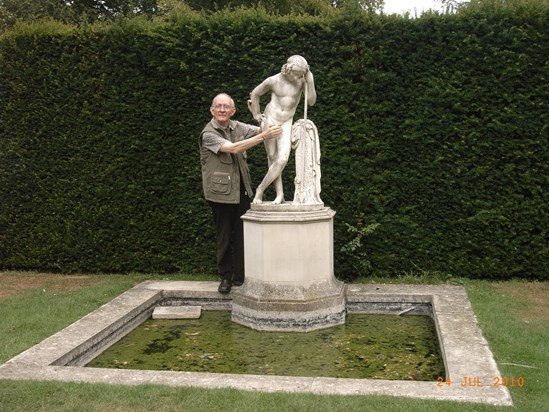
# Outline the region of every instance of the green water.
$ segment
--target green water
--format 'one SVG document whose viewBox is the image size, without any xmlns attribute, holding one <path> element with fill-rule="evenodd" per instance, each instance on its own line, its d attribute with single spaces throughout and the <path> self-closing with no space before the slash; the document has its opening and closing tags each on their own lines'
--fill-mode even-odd
<svg viewBox="0 0 549 412">
<path fill-rule="evenodd" d="M 228 311 L 202 311 L 201 319 L 191 320 L 148 320 L 86 366 L 113 368 L 270 375 L 407 380 L 434 380 L 445 374 L 433 320 L 427 316 L 365 315 L 355 314 L 347 315 L 345 325 L 305 333 L 289 332 L 259 332 L 232 322 Z"/>
</svg>

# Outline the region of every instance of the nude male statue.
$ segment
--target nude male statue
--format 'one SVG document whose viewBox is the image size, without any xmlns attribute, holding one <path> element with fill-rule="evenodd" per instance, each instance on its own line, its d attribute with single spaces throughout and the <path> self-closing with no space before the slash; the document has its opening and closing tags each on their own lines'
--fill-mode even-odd
<svg viewBox="0 0 549 412">
<path fill-rule="evenodd" d="M 279 204 L 284 202 L 284 195 L 281 174 L 288 161 L 291 150 L 291 137 L 293 118 L 306 82 L 308 90 L 307 97 L 307 104 L 311 106 L 316 103 L 316 94 L 313 75 L 306 60 L 302 56 L 294 55 L 289 58 L 279 73 L 266 79 L 251 92 L 248 106 L 253 116 L 260 124 L 262 130 L 267 130 L 271 125 L 282 126 L 282 135 L 272 139 L 264 140 L 268 158 L 268 171 L 258 188 L 252 203 L 261 203 L 265 189 L 273 182 L 276 192 L 276 197 L 272 204 Z M 262 115 L 260 107 L 260 97 L 271 91 L 271 98 Z"/>
</svg>

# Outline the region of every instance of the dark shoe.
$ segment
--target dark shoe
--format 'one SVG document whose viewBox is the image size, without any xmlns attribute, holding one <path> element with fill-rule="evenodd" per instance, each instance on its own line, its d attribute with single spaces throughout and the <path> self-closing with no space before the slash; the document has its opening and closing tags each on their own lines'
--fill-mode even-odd
<svg viewBox="0 0 549 412">
<path fill-rule="evenodd" d="M 218 288 L 218 292 L 224 294 L 226 294 L 230 292 L 231 288 L 231 281 L 227 279 L 223 279 L 220 284 Z"/>
<path fill-rule="evenodd" d="M 233 285 L 235 286 L 239 286 L 243 285 L 244 281 L 244 279 L 234 279 L 232 282 Z"/>
</svg>

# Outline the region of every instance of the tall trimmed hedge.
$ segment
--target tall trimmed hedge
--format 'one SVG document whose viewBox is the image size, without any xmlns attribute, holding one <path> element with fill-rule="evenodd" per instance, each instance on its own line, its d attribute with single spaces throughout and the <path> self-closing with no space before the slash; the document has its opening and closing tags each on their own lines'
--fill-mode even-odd
<svg viewBox="0 0 549 412">
<path fill-rule="evenodd" d="M 253 123 L 245 104 L 252 87 L 276 72 L 290 55 L 303 54 L 312 66 L 319 99 L 308 115 L 318 127 L 321 140 L 323 201 L 335 211 L 335 272 L 340 277 L 428 270 L 475 278 L 547 278 L 547 150 L 549 7 L 545 1 L 526 1 L 491 7 L 472 8 L 457 15 L 426 14 L 417 19 L 392 16 L 344 16 L 327 19 L 307 17 L 274 17 L 255 11 L 223 12 L 208 16 L 193 14 L 177 16 L 166 22 L 128 21 L 104 27 L 76 28 L 49 23 L 21 27 L 0 37 L 0 268 L 72 271 L 215 272 L 215 257 L 211 215 L 202 195 L 197 136 L 210 117 L 208 108 L 215 93 L 229 92 L 238 104 L 237 119 Z M 248 151 L 255 184 L 260 181 L 267 167 L 262 147 Z M 293 167 L 290 163 L 284 173 L 286 192 L 293 194 Z"/>
</svg>

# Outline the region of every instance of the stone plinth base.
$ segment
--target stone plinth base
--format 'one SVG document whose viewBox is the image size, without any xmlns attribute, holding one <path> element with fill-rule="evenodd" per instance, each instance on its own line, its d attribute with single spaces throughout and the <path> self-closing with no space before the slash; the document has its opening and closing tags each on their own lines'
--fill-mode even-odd
<svg viewBox="0 0 549 412">
<path fill-rule="evenodd" d="M 284 285 L 270 284 L 252 279 L 246 279 L 245 286 L 233 290 L 232 321 L 256 330 L 269 331 L 290 331 L 305 332 L 337 325 L 345 324 L 345 306 L 344 285 L 338 281 L 318 283 L 310 285 Z"/>
<path fill-rule="evenodd" d="M 244 224 L 246 280 L 242 287 L 233 289 L 232 321 L 258 330 L 273 331 L 309 331 L 345 323 L 345 307 L 344 284 L 335 279 L 333 271 L 333 217 L 336 213 L 323 205 L 303 206 L 294 206 L 290 204 L 279 205 L 255 205 L 243 216 Z"/>
</svg>

